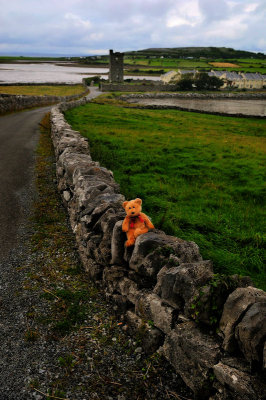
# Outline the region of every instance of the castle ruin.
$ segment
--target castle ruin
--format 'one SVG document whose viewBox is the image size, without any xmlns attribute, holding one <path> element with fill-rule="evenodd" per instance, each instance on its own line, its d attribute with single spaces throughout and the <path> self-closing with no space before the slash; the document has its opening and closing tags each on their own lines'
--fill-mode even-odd
<svg viewBox="0 0 266 400">
<path fill-rule="evenodd" d="M 113 50 L 110 50 L 109 57 L 109 83 L 119 82 L 119 83 L 123 82 L 123 63 L 124 53 L 116 52 L 114 54 Z"/>
</svg>

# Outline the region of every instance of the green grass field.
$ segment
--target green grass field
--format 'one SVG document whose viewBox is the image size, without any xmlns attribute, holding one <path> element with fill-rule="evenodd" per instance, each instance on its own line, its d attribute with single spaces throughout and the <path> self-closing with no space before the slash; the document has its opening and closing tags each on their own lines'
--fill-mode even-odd
<svg viewBox="0 0 266 400">
<path fill-rule="evenodd" d="M 102 165 L 113 170 L 116 181 L 121 184 L 121 191 L 128 200 L 140 196 L 143 200 L 143 209 L 152 219 L 156 227 L 181 238 L 195 241 L 199 246 L 204 259 L 211 259 L 214 263 L 214 269 L 218 273 L 250 275 L 257 286 L 266 289 L 265 271 L 263 265 L 263 233 L 264 229 L 263 218 L 265 142 L 266 120 L 224 117 L 171 110 L 142 110 L 113 105 L 102 105 L 92 103 L 66 112 L 66 118 L 71 125 L 89 139 L 93 159 L 100 161 Z"/>
<path fill-rule="evenodd" d="M 5 94 L 24 95 L 30 95 L 41 96 L 45 95 L 58 96 L 68 96 L 72 95 L 81 94 L 85 90 L 83 85 L 39 85 L 33 86 L 35 85 L 21 85 L 15 86 L 17 85 L 7 86 L 0 86 L 0 94 L 5 93 Z"/>
<path fill-rule="evenodd" d="M 221 59 L 213 60 L 182 59 L 166 58 L 162 59 L 158 57 L 158 58 L 147 59 L 147 58 L 134 58 L 125 57 L 125 64 L 133 66 L 144 66 L 150 68 L 155 68 L 168 70 L 187 69 L 196 69 L 209 71 L 210 70 L 225 70 L 229 71 L 250 72 L 258 72 L 262 74 L 266 74 L 266 60 L 247 59 L 229 60 L 231 59 L 225 60 Z M 214 62 L 224 62 L 233 63 L 239 65 L 239 67 L 227 67 L 219 68 L 210 64 Z"/>
</svg>

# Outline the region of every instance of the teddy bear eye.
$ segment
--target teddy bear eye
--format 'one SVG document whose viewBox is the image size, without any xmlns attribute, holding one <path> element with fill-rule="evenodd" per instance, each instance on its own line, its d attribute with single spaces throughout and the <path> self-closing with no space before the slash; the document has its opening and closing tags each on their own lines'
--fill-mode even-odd
<svg viewBox="0 0 266 400">
<path fill-rule="evenodd" d="M 131 207 L 128 208 L 131 209 Z"/>
</svg>

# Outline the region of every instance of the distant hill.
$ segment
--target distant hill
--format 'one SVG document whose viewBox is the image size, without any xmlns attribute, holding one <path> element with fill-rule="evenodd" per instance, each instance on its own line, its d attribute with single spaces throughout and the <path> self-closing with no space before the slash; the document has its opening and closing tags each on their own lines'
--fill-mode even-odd
<svg viewBox="0 0 266 400">
<path fill-rule="evenodd" d="M 142 50 L 125 52 L 126 55 L 137 56 L 158 56 L 184 58 L 192 57 L 195 58 L 206 57 L 204 58 L 225 59 L 230 59 L 251 58 L 266 59 L 266 55 L 262 53 L 257 53 L 241 50 L 234 50 L 233 48 L 219 47 L 178 47 L 176 48 L 150 48 Z"/>
</svg>

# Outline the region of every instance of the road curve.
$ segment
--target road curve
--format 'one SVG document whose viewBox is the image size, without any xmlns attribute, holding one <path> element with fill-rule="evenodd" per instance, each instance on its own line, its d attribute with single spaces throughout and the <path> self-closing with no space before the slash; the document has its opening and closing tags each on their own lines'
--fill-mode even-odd
<svg viewBox="0 0 266 400">
<path fill-rule="evenodd" d="M 33 196 L 33 178 L 35 159 L 35 151 L 39 136 L 39 124 L 44 115 L 51 109 L 51 106 L 10 114 L 0 117 L 0 262 L 9 257 L 16 247 L 21 238 L 19 238 L 21 229 L 27 220 Z M 90 92 L 86 97 L 88 101 L 102 94 L 97 87 L 91 87 Z"/>
</svg>

